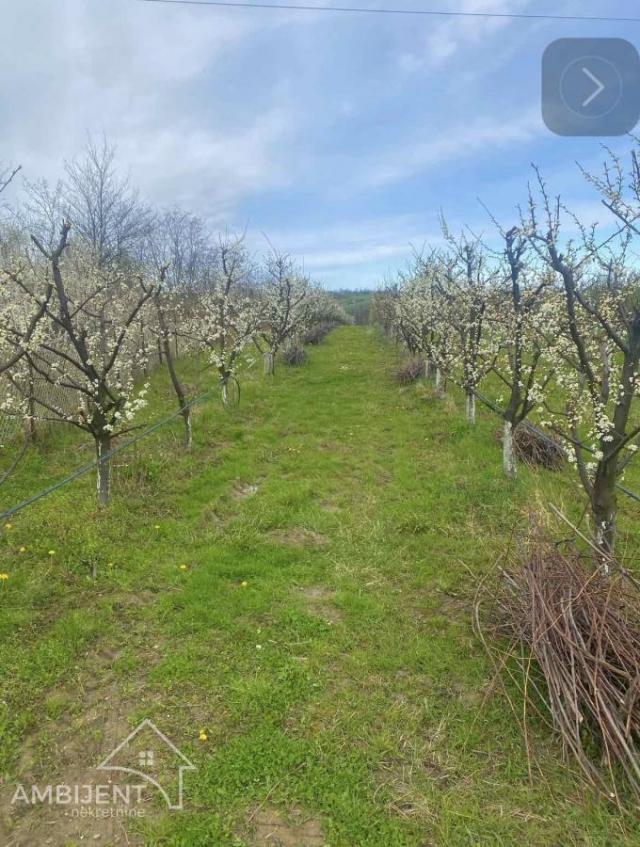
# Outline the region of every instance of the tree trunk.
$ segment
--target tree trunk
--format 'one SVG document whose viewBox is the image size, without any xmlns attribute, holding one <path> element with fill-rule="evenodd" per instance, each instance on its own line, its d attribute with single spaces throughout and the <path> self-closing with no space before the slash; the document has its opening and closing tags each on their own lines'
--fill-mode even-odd
<svg viewBox="0 0 640 847">
<path fill-rule="evenodd" d="M 180 412 L 184 422 L 185 431 L 183 443 L 185 450 L 190 450 L 192 445 L 192 418 L 191 409 L 187 404 L 187 398 L 182 384 L 176 370 L 168 334 L 165 332 L 161 349 L 164 349 L 164 353 L 172 384 L 178 400 Z"/>
<path fill-rule="evenodd" d="M 476 398 L 474 392 L 468 392 L 466 396 L 466 414 L 467 420 L 470 424 L 475 425 L 476 421 Z"/>
<path fill-rule="evenodd" d="M 435 387 L 437 391 L 442 391 L 442 373 L 440 368 L 436 366 L 435 377 Z"/>
<path fill-rule="evenodd" d="M 35 442 L 37 437 L 35 418 L 36 411 L 35 382 L 33 366 L 29 365 L 29 380 L 28 387 L 29 391 L 28 402 L 28 429 L 29 437 L 32 442 Z"/>
<path fill-rule="evenodd" d="M 111 437 L 107 434 L 99 436 L 96 440 L 97 472 L 97 498 L 99 507 L 105 507 L 109 504 L 111 479 L 111 459 L 110 455 L 111 447 Z"/>
<path fill-rule="evenodd" d="M 273 375 L 275 371 L 275 357 L 274 353 L 269 351 L 263 354 L 263 370 L 265 375 Z"/>
<path fill-rule="evenodd" d="M 145 328 L 142 322 L 140 332 L 140 345 L 141 351 L 143 355 L 143 362 L 144 362 L 142 370 L 145 377 L 148 375 L 148 352 L 145 337 Z"/>
<path fill-rule="evenodd" d="M 436 372 L 436 369 L 432 357 L 426 354 L 425 359 L 425 377 L 428 379 L 432 378 Z"/>
<path fill-rule="evenodd" d="M 185 450 L 190 450 L 192 446 L 192 419 L 191 408 L 182 408 L 181 413 L 183 418 L 185 429 L 183 445 Z"/>
<path fill-rule="evenodd" d="M 617 478 L 615 464 L 615 460 L 608 461 L 604 460 L 599 464 L 593 484 L 592 501 L 592 513 L 595 526 L 595 537 L 596 543 L 603 553 L 605 559 L 613 555 L 615 547 L 616 529 L 617 501 L 616 486 Z"/>
<path fill-rule="evenodd" d="M 231 372 L 220 375 L 220 381 L 223 405 L 227 408 L 238 406 L 240 399 L 240 388 L 238 382 Z"/>
<path fill-rule="evenodd" d="M 515 479 L 517 474 L 517 465 L 514 448 L 514 429 L 511 421 L 504 419 L 503 430 L 503 467 L 505 475 L 510 479 Z"/>
</svg>

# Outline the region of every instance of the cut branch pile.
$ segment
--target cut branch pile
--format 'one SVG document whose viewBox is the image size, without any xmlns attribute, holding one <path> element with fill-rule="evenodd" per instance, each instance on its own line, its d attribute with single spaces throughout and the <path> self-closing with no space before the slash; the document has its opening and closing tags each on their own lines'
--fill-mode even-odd
<svg viewBox="0 0 640 847">
<path fill-rule="evenodd" d="M 561 445 L 553 439 L 537 430 L 525 420 L 514 431 L 514 445 L 517 458 L 527 465 L 543 467 L 549 470 L 560 470 L 565 462 L 565 454 Z"/>
<path fill-rule="evenodd" d="M 592 785 L 620 804 L 630 790 L 636 803 L 640 798 L 640 594 L 639 584 L 622 569 L 595 570 L 574 554 L 564 555 L 553 545 L 536 542 L 526 565 L 515 573 L 502 572 L 502 581 L 497 593 L 492 639 L 480 633 L 499 671 L 510 671 L 524 698 L 525 714 L 534 712 L 552 725 L 562 738 L 564 751 L 577 762 Z M 510 643 L 506 652 L 496 650 L 496 643 L 503 643 L 505 635 Z M 526 722 L 523 728 L 528 751 L 530 751 Z M 481 619 L 476 605 L 476 624 Z"/>
<path fill-rule="evenodd" d="M 426 369 L 424 360 L 419 358 L 412 358 L 401 364 L 395 374 L 397 382 L 401 385 L 407 385 L 418 380 L 424 376 Z"/>
<path fill-rule="evenodd" d="M 285 364 L 294 367 L 302 366 L 307 362 L 308 356 L 303 347 L 297 346 L 293 346 L 283 352 L 282 357 Z"/>
<path fill-rule="evenodd" d="M 303 344 L 317 345 L 321 343 L 330 333 L 335 328 L 336 324 L 328 322 L 322 322 L 314 325 L 303 335 Z"/>
</svg>

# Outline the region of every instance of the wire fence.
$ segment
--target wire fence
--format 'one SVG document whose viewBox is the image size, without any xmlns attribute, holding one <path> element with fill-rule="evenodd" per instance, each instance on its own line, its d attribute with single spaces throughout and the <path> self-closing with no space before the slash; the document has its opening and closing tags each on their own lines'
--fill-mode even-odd
<svg viewBox="0 0 640 847">
<path fill-rule="evenodd" d="M 33 372 L 26 386 L 13 386 L 4 382 L 2 388 L 4 393 L 13 392 L 15 400 L 18 396 L 23 398 L 23 412 L 14 414 L 0 410 L 0 448 L 9 461 L 9 469 L 0 474 L 0 483 L 16 470 L 29 442 L 29 435 L 33 436 L 37 432 L 38 440 L 46 440 L 58 423 L 52 417 L 51 408 L 56 410 L 61 421 L 67 415 L 73 418 L 77 412 L 78 402 L 77 392 L 73 389 L 51 383 L 45 378 Z M 94 460 L 79 467 L 62 479 L 0 514 L 0 521 L 4 520 L 94 469 L 101 463 L 132 446 L 180 416 L 184 410 L 197 405 L 219 390 L 215 388 L 200 393 L 191 401 L 165 418 L 148 426 L 140 433 L 115 447 L 99 460 Z M 157 342 L 157 337 L 149 340 L 154 346 L 148 346 L 145 367 L 133 371 L 134 380 L 139 383 L 164 366 L 164 357 Z M 173 353 L 177 361 L 192 356 L 196 351 L 194 346 L 176 338 L 172 343 Z M 190 386 L 191 393 L 200 389 L 201 381 L 198 377 L 196 386 Z"/>
<path fill-rule="evenodd" d="M 491 400 L 480 392 L 476 390 L 474 394 L 483 404 L 500 417 L 503 417 L 505 411 L 496 403 Z M 528 426 L 543 440 L 558 447 L 558 443 L 537 426 L 529 421 L 527 421 Z M 640 503 L 640 495 L 618 482 L 617 489 L 627 496 L 635 501 Z M 593 455 L 595 453 L 594 449 L 580 441 L 576 441 L 576 445 Z"/>
<path fill-rule="evenodd" d="M 68 416 L 75 417 L 78 405 L 78 394 L 74 389 L 54 384 L 31 369 L 29 379 L 19 388 L 3 381 L 2 392 L 15 401 L 22 397 L 22 409 L 20 413 L 16 413 L 0 410 L 0 447 L 9 448 L 12 443 L 18 441 L 26 428 L 33 433 L 37 430 L 39 435 L 45 438 L 50 429 L 56 426 L 56 421 L 46 420 L 52 416 L 51 409 L 56 409 L 61 420 Z M 159 368 L 163 363 L 163 357 L 158 345 L 157 337 L 150 335 L 145 339 L 146 359 L 146 367 L 134 370 L 133 377 L 136 382 L 140 382 Z M 172 342 L 174 356 L 178 359 L 194 353 L 194 347 L 181 339 L 179 346 L 177 339 Z"/>
<path fill-rule="evenodd" d="M 0 521 L 6 520 L 38 501 L 46 497 L 94 469 L 102 462 L 106 461 L 154 433 L 162 427 L 178 418 L 184 410 L 197 405 L 216 393 L 217 389 L 210 389 L 186 404 L 182 409 L 178 409 L 170 415 L 144 429 L 142 432 L 113 448 L 100 459 L 96 459 L 79 467 L 60 480 L 12 507 L 0 513 Z M 503 417 L 504 411 L 499 405 L 477 390 L 473 393 L 480 402 L 498 416 Z M 527 422 L 534 432 L 542 439 L 557 446 L 557 442 L 535 424 Z M 626 496 L 640 503 L 640 495 L 618 482 L 617 488 Z M 577 442 L 581 448 L 593 454 L 593 448 L 581 442 Z M 44 381 L 40 388 L 49 390 L 58 388 Z M 161 355 L 155 354 L 154 369 L 161 365 Z M 16 432 L 20 432 L 20 425 L 16 418 L 9 419 L 17 426 Z M 68 402 L 69 398 L 64 399 L 61 395 L 57 395 L 59 402 Z M 146 370 L 150 372 L 152 368 L 153 355 Z M 62 392 L 71 393 L 66 389 L 61 389 Z M 188 351 L 184 349 L 183 355 Z"/>
<path fill-rule="evenodd" d="M 142 432 L 106 452 L 100 459 L 96 459 L 77 468 L 65 477 L 10 508 L 0 513 L 0 522 L 9 519 L 29 506 L 50 495 L 73 481 L 95 469 L 98 465 L 108 461 L 118 454 L 151 435 L 164 426 L 180 417 L 185 409 L 189 409 L 203 402 L 219 390 L 214 388 L 200 395 L 168 416 L 148 427 Z"/>
</svg>

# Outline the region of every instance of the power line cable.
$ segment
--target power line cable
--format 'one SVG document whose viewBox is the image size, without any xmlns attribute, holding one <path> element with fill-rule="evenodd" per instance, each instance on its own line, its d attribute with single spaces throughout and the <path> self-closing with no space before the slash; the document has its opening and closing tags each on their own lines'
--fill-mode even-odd
<svg viewBox="0 0 640 847">
<path fill-rule="evenodd" d="M 542 13 L 476 12 L 449 10 L 436 10 L 378 7 L 322 6 L 286 3 L 252 2 L 225 0 L 137 0 L 141 2 L 183 6 L 202 6 L 230 8 L 269 10 L 341 13 L 353 14 L 413 16 L 455 18 L 530 20 L 545 20 L 563 22 L 612 23 L 640 23 L 640 17 L 627 17 L 549 14 Z"/>
</svg>

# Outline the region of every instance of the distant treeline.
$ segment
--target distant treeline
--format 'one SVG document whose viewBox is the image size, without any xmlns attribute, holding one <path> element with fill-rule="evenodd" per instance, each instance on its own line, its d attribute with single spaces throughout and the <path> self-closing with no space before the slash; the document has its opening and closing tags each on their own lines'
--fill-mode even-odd
<svg viewBox="0 0 640 847">
<path fill-rule="evenodd" d="M 375 291 L 368 289 L 354 290 L 344 289 L 340 289 L 333 292 L 334 296 L 339 300 L 340 304 L 347 313 L 353 317 L 355 324 L 360 325 L 367 325 L 370 321 L 370 314 L 371 298 Z"/>
</svg>

